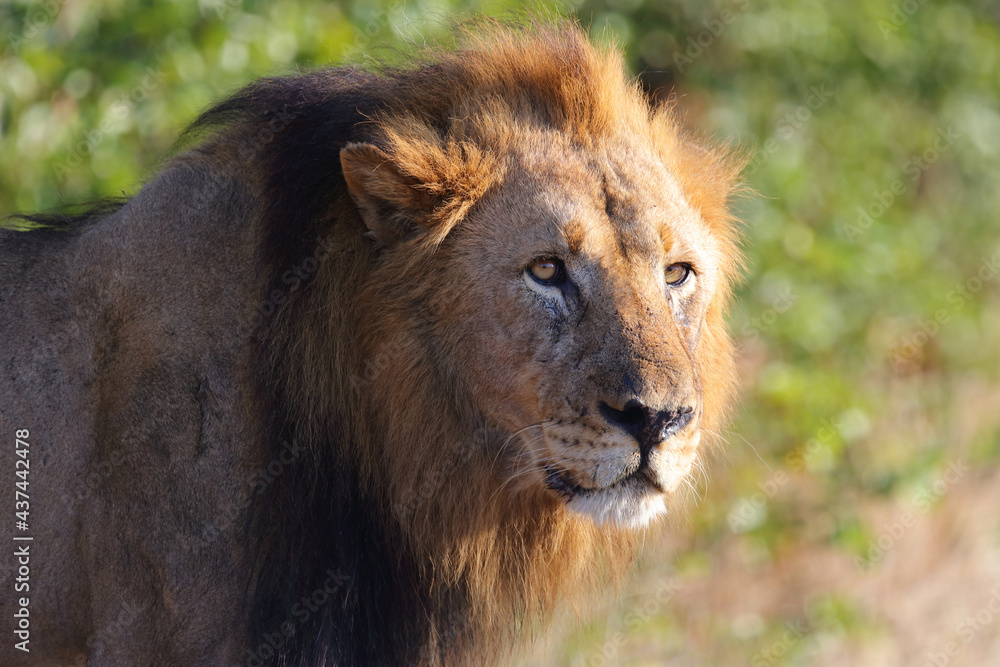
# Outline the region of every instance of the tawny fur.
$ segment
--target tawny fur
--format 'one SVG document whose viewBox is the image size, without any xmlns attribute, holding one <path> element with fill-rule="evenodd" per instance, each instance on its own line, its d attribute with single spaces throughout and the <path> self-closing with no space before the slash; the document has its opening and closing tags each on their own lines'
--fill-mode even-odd
<svg viewBox="0 0 1000 667">
<path fill-rule="evenodd" d="M 575 25 L 542 23 L 521 27 L 481 23 L 465 33 L 459 51 L 425 51 L 416 65 L 378 72 L 323 70 L 296 78 L 263 80 L 206 113 L 191 132 L 207 135 L 120 210 L 73 224 L 57 242 L 38 232 L 0 237 L 0 270 L 16 272 L 49 246 L 52 263 L 25 276 L 88 301 L 40 316 L 35 334 L 81 310 L 82 343 L 73 343 L 81 380 L 53 389 L 23 378 L 30 347 L 16 347 L 4 380 L 38 400 L 8 404 L 0 413 L 4 432 L 47 419 L 42 405 L 69 401 L 92 427 L 59 473 L 68 481 L 106 460 L 120 461 L 69 514 L 88 529 L 49 535 L 61 547 L 39 566 L 68 589 L 70 605 L 47 600 L 53 626 L 48 658 L 89 655 L 92 664 L 244 664 L 251 654 L 281 664 L 484 664 L 507 659 L 518 635 L 536 632 L 560 602 L 578 602 L 624 573 L 640 532 L 572 512 L 537 469 L 539 452 L 559 458 L 566 474 L 583 483 L 595 449 L 620 447 L 614 433 L 572 443 L 574 433 L 604 433 L 589 408 L 625 397 L 622 379 L 650 402 L 695 401 L 695 420 L 666 466 L 684 476 L 702 433 L 720 431 L 734 388 L 733 354 L 722 317 L 741 263 L 728 200 L 737 188 L 740 160 L 684 134 L 669 107 L 652 108 L 616 51 L 594 49 Z M 566 338 L 543 315 L 566 304 L 506 271 L 532 259 L 532 233 L 580 260 L 587 324 Z M 345 577 L 335 602 L 303 622 L 281 647 L 263 652 L 262 640 L 333 567 Z M 629 263 L 645 254 L 668 263 L 683 247 L 705 262 L 690 295 L 660 298 L 654 278 Z M 121 645 L 92 647 L 124 599 L 141 608 Z M 290 441 L 303 452 L 289 469 L 260 487 L 235 484 L 273 461 Z M 202 426 L 193 433 L 159 434 L 156 419 L 185 405 Z M 15 280 L 1 294 L 7 314 L 44 295 Z M 183 541 L 202 534 L 213 527 L 212 558 L 197 557 Z M 583 212 L 580 219 L 534 224 L 571 204 Z M 73 544 L 114 540 L 122 529 L 128 535 L 106 552 Z M 22 334 L 9 313 L 0 326 L 4 342 Z M 179 499 L 189 485 L 206 492 L 202 504 Z M 180 283 L 198 307 L 177 307 Z M 183 377 L 169 355 L 191 360 Z M 161 271 L 164 288 L 151 286 L 150 271 Z M 163 468 L 183 451 L 190 464 Z M 555 404 L 581 415 L 550 413 Z M 564 430 L 532 425 L 548 419 Z M 306 266 L 297 282 L 287 272 Z"/>
</svg>

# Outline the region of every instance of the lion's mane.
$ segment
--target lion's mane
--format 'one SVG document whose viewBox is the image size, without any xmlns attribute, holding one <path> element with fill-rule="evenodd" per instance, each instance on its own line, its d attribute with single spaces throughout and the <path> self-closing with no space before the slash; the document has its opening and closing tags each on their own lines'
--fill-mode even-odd
<svg viewBox="0 0 1000 667">
<path fill-rule="evenodd" d="M 691 202 L 724 245 L 725 275 L 709 309 L 698 354 L 703 370 L 704 429 L 719 429 L 733 390 L 732 352 L 721 317 L 740 264 L 727 200 L 736 186 L 738 161 L 685 135 L 667 107 L 652 107 L 615 52 L 594 49 L 576 26 L 544 24 L 520 28 L 481 23 L 467 33 L 459 51 L 426 51 L 418 64 L 372 71 L 339 68 L 261 80 L 204 113 L 188 133 L 194 146 L 173 160 L 170 170 L 198 175 L 192 190 L 178 193 L 175 211 L 233 197 L 244 203 L 229 213 L 260 232 L 251 253 L 260 286 L 250 300 L 227 284 L 213 288 L 251 305 L 219 335 L 241 340 L 254 351 L 256 386 L 238 410 L 259 436 L 245 444 L 257 461 L 289 461 L 258 482 L 242 531 L 252 553 L 248 613 L 251 618 L 249 659 L 293 665 L 483 664 L 505 657 L 516 634 L 534 631 L 556 602 L 616 581 L 632 558 L 634 535 L 570 514 L 550 495 L 526 496 L 522 503 L 507 502 L 495 464 L 498 435 L 442 370 L 438 352 L 413 314 L 433 296 L 429 276 L 437 247 L 491 186 L 507 176 L 498 155 L 528 127 L 555 128 L 582 146 L 596 146 L 631 127 L 652 125 L 661 156 Z M 351 141 L 377 144 L 435 206 L 402 251 L 382 260 L 349 196 L 338 155 Z M 385 453 L 408 460 L 405 473 L 389 473 Z"/>
</svg>

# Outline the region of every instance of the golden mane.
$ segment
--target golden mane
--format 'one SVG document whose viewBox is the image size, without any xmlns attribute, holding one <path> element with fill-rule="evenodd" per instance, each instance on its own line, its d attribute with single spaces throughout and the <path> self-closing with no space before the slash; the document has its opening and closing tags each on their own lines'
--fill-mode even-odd
<svg viewBox="0 0 1000 667">
<path fill-rule="evenodd" d="M 537 22 L 513 29 L 507 24 L 482 21 L 460 33 L 460 49 L 453 51 L 426 50 L 419 68 L 388 72 L 396 84 L 392 99 L 373 119 L 386 150 L 394 162 L 421 183 L 428 194 L 453 203 L 428 231 L 428 242 L 439 242 L 467 209 L 488 187 L 504 177 L 498 156 L 531 129 L 548 129 L 564 134 L 583 147 L 594 148 L 631 136 L 647 138 L 661 149 L 664 160 L 682 182 L 686 194 L 711 225 L 733 244 L 732 255 L 737 258 L 735 226 L 726 204 L 737 189 L 744 158 L 693 140 L 681 127 L 668 104 L 652 107 L 638 80 L 629 77 L 620 51 L 595 48 L 575 24 Z"/>
<path fill-rule="evenodd" d="M 687 137 L 667 106 L 652 108 L 637 82 L 627 77 L 620 54 L 594 48 L 576 25 L 536 23 L 521 29 L 495 23 L 466 32 L 459 51 L 427 51 L 420 65 L 383 71 L 374 86 L 382 98 L 365 111 L 364 138 L 379 147 L 428 202 L 429 215 L 421 221 L 421 231 L 370 274 L 364 274 L 368 255 L 360 248 L 321 265 L 312 284 L 275 318 L 265 339 L 275 362 L 273 384 L 287 392 L 278 402 L 288 407 L 296 435 L 321 447 L 334 432 L 349 452 L 347 466 L 360 471 L 354 483 L 368 497 L 382 499 L 376 517 L 387 525 L 400 517 L 401 496 L 405 529 L 387 529 L 428 589 L 390 618 L 422 636 L 403 639 L 423 645 L 422 661 L 443 663 L 496 660 L 509 649 L 515 632 L 538 627 L 559 600 L 576 600 L 617 580 L 631 561 L 635 537 L 622 530 L 596 526 L 541 496 L 515 507 L 500 502 L 502 481 L 482 451 L 490 430 L 443 381 L 407 318 L 405 304 L 430 299 L 427 258 L 489 188 L 506 177 L 503 156 L 522 137 L 535 130 L 553 130 L 594 151 L 628 137 L 649 137 L 684 188 L 685 194 L 725 244 L 726 275 L 710 314 L 705 353 L 721 381 L 705 388 L 706 428 L 718 429 L 732 393 L 732 352 L 721 321 L 730 282 L 739 271 L 737 236 L 726 202 L 736 187 L 740 161 Z M 386 479 L 384 449 L 406 451 L 410 464 L 405 478 Z M 346 317 L 331 324 L 328 303 L 343 304 Z M 383 313 L 366 313 L 364 303 L 397 303 Z M 338 247 L 356 247 L 357 239 L 337 238 Z M 403 616 L 429 617 L 426 625 Z M 332 145 L 325 160 L 335 161 Z M 356 260 L 349 268 L 338 262 Z M 269 166 L 274 173 L 286 164 Z"/>
<path fill-rule="evenodd" d="M 89 424 L 65 455 L 50 456 L 64 480 L 80 479 L 89 462 L 115 461 L 93 490 L 100 502 L 77 505 L 59 521 L 91 532 L 69 538 L 54 529 L 45 572 L 62 572 L 75 597 L 62 608 L 31 613 L 66 635 L 57 650 L 109 663 L 186 664 L 199 660 L 284 665 L 484 664 L 510 658 L 516 636 L 540 631 L 558 603 L 579 604 L 619 579 L 632 560 L 637 533 L 568 510 L 566 470 L 548 464 L 532 467 L 534 487 L 512 472 L 528 448 L 519 438 L 522 415 L 542 412 L 535 367 L 509 359 L 536 361 L 543 337 L 544 287 L 527 276 L 525 264 L 550 255 L 499 259 L 479 293 L 449 272 L 448 256 L 495 258 L 500 251 L 549 252 L 523 243 L 515 227 L 522 202 L 541 191 L 596 212 L 610 238 L 627 226 L 657 259 L 643 264 L 655 278 L 640 284 L 618 244 L 597 258 L 618 271 L 582 310 L 591 340 L 557 359 L 592 394 L 583 399 L 553 381 L 573 420 L 588 415 L 629 445 L 636 466 L 604 485 L 577 488 L 582 496 L 641 483 L 659 503 L 672 488 L 649 471 L 652 449 L 670 440 L 672 484 L 688 472 L 702 431 L 718 431 L 732 397 L 735 373 L 722 313 L 740 269 L 737 230 L 726 203 L 737 187 L 741 161 L 684 133 L 669 105 L 651 105 L 615 50 L 594 48 L 575 23 L 535 21 L 521 26 L 482 21 L 463 31 L 457 51 L 425 50 L 409 66 L 383 69 L 335 68 L 260 80 L 204 113 L 188 132 L 203 137 L 128 202 L 82 218 L 43 220 L 71 232 L 0 232 L 0 262 L 47 289 L 76 290 L 45 299 L 21 284 L 0 285 L 0 293 L 44 300 L 47 326 L 73 343 L 39 346 L 58 365 L 62 348 L 74 351 L 74 382 L 55 383 L 19 376 L 10 405 L 52 406 L 66 424 Z M 97 650 L 79 643 L 110 615 L 135 602 L 142 631 Z M 710 268 L 696 280 L 664 283 L 663 265 L 687 276 L 692 266 L 675 257 L 691 229 L 711 249 L 689 253 Z M 629 209 L 629 187 L 589 184 L 591 163 L 611 153 L 644 207 Z M 473 343 L 473 325 L 501 321 L 529 332 L 487 353 Z M 653 402 L 642 404 L 642 429 L 619 428 L 634 410 L 616 387 L 644 383 Z M 556 145 L 575 161 L 576 173 L 547 152 L 549 172 L 535 173 L 524 162 Z M 455 248 L 470 229 L 502 240 L 462 256 Z M 35 354 L 29 332 L 3 328 L 20 358 Z M 519 391 L 532 397 L 502 413 L 487 411 Z M 507 313 L 490 312 L 484 300 L 510 293 Z M 276 468 L 247 487 L 242 474 Z M 691 310 L 683 325 L 674 322 L 673 305 Z M 604 287 L 631 287 L 628 304 Z"/>
</svg>

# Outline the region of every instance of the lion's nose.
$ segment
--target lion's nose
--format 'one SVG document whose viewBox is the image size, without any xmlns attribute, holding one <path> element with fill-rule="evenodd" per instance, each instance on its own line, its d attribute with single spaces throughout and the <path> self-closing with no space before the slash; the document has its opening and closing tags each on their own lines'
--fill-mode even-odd
<svg viewBox="0 0 1000 667">
<path fill-rule="evenodd" d="M 626 402 L 622 409 L 618 409 L 602 401 L 599 405 L 599 411 L 608 423 L 623 430 L 636 438 L 643 456 L 665 439 L 684 428 L 693 418 L 694 408 L 689 406 L 666 410 L 655 410 L 635 398 Z"/>
</svg>

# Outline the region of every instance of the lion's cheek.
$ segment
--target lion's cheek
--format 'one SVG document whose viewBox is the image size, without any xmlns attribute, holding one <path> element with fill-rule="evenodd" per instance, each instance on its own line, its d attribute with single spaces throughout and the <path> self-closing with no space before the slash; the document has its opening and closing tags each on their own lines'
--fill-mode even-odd
<svg viewBox="0 0 1000 667">
<path fill-rule="evenodd" d="M 477 404 L 477 408 L 492 422 L 513 430 L 518 430 L 528 425 L 542 421 L 549 417 L 543 405 L 544 384 L 544 369 L 540 369 L 527 354 L 521 354 L 519 350 L 500 359 L 491 359 L 483 352 L 486 346 L 480 346 L 478 358 L 472 354 L 459 365 L 459 371 L 464 377 L 464 382 L 477 390 L 472 395 Z"/>
</svg>

